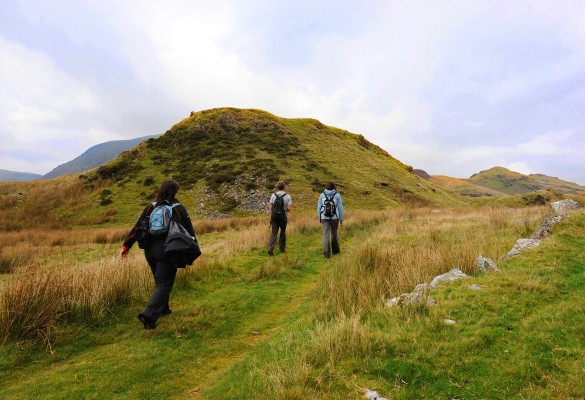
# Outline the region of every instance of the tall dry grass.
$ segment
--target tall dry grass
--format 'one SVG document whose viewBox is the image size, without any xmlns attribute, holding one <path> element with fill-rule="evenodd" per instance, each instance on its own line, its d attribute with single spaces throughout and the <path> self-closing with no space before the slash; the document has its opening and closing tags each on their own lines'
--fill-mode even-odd
<svg viewBox="0 0 585 400">
<path fill-rule="evenodd" d="M 128 302 L 137 295 L 146 293 L 152 281 L 149 269 L 144 267 L 144 260 L 137 255 L 126 260 L 115 257 L 74 265 L 53 265 L 49 267 L 33 263 L 24 268 L 20 269 L 6 280 L 0 290 L 0 341 L 31 338 L 52 339 L 54 327 L 59 323 L 70 321 L 92 324 L 102 322 L 114 307 Z"/>
<path fill-rule="evenodd" d="M 91 228 L 69 229 L 57 229 L 53 230 L 36 228 L 38 229 L 25 229 L 9 232 L 0 233 L 0 273 L 10 273 L 21 267 L 36 262 L 40 264 L 45 263 L 48 257 L 70 253 L 75 246 L 82 248 L 88 245 L 95 244 L 100 245 L 121 243 L 129 230 L 124 228 Z"/>
<path fill-rule="evenodd" d="M 402 209 L 387 211 L 367 211 L 352 213 L 343 229 L 358 235 L 357 244 L 344 250 L 343 257 L 334 262 L 334 267 L 325 276 L 319 290 L 320 316 L 333 317 L 346 314 L 350 319 L 362 311 L 381 305 L 386 297 L 405 291 L 449 269 L 456 267 L 474 274 L 474 260 L 480 254 L 496 260 L 512 247 L 514 237 L 538 225 L 538 216 L 546 212 L 545 208 L 522 210 L 456 210 Z M 4 276 L 0 290 L 0 340 L 34 337 L 50 338 L 53 326 L 65 321 L 77 321 L 90 324 L 102 321 L 115 306 L 126 303 L 134 296 L 148 292 L 152 279 L 141 252 L 134 250 L 125 262 L 117 257 L 117 250 L 127 232 L 128 228 L 101 228 L 97 229 L 53 230 L 24 230 L 1 233 L 0 238 L 0 266 L 14 272 L 12 276 Z M 198 221 L 196 225 L 204 255 L 179 275 L 178 283 L 204 279 L 215 273 L 218 268 L 229 268 L 231 258 L 243 252 L 265 247 L 269 236 L 268 217 L 257 217 L 228 220 Z M 315 216 L 292 214 L 288 232 L 292 235 L 316 234 L 320 228 Z M 267 264 L 255 279 L 276 276 L 284 266 Z M 77 251 L 96 255 L 86 261 L 79 261 L 75 255 Z M 359 232 L 369 226 L 366 235 Z"/>
<path fill-rule="evenodd" d="M 0 341 L 39 338 L 46 341 L 52 341 L 56 326 L 62 323 L 72 321 L 88 324 L 98 324 L 107 318 L 113 308 L 128 303 L 133 297 L 146 295 L 152 285 L 152 278 L 141 251 L 135 249 L 127 259 L 120 259 L 117 255 L 119 248 L 129 229 L 125 228 L 85 228 L 81 229 L 23 229 L 0 234 L 0 267 L 11 274 L 3 276 L 0 287 Z M 243 219 L 206 221 L 201 229 L 206 232 L 221 232 L 222 238 L 215 250 L 205 254 L 206 235 L 201 235 L 204 253 L 193 267 L 189 267 L 178 275 L 178 284 L 193 280 L 200 280 L 226 265 L 228 259 L 238 253 L 265 245 L 267 238 L 265 227 L 266 219 L 256 218 L 241 218 Z M 76 256 L 78 252 L 83 255 L 87 253 L 93 254 L 89 261 L 78 261 Z"/>
<path fill-rule="evenodd" d="M 71 218 L 89 209 L 93 206 L 86 201 L 88 193 L 99 190 L 99 188 L 88 189 L 84 186 L 84 182 L 76 176 L 70 175 L 48 180 L 38 180 L 23 182 L 0 182 L 0 230 L 5 232 L 16 231 L 33 227 L 47 229 L 57 229 L 61 227 L 71 225 Z M 95 223 L 101 223 L 111 221 L 111 215 L 101 215 L 93 214 L 90 219 Z"/>
<path fill-rule="evenodd" d="M 342 315 L 349 315 L 382 306 L 385 299 L 410 291 L 418 284 L 430 281 L 434 277 L 456 267 L 469 274 L 477 273 L 476 259 L 480 254 L 495 261 L 508 252 L 517 238 L 534 229 L 546 211 L 545 207 L 521 210 L 501 209 L 465 210 L 443 210 L 439 211 L 404 209 L 383 212 L 380 224 L 359 239 L 356 248 L 334 262 L 334 266 L 323 280 L 319 289 L 320 307 L 317 315 L 327 319 Z"/>
</svg>

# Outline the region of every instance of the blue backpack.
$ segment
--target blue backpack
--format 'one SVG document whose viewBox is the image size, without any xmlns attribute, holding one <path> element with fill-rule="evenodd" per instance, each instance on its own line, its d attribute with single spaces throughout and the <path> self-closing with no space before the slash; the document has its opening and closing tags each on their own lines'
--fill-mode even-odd
<svg viewBox="0 0 585 400">
<path fill-rule="evenodd" d="M 160 204 L 156 205 L 157 202 L 153 203 L 154 208 L 151 213 L 149 217 L 149 231 L 150 235 L 156 237 L 164 235 L 169 231 L 170 223 L 172 216 L 172 209 L 181 203 L 176 203 L 172 205 L 164 204 Z"/>
</svg>

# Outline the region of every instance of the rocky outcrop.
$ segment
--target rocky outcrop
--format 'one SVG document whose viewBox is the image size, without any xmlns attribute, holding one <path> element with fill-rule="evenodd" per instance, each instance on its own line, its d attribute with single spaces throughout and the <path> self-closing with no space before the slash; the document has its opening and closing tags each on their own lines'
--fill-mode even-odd
<svg viewBox="0 0 585 400">
<path fill-rule="evenodd" d="M 502 258 L 504 259 L 518 255 L 525 250 L 541 245 L 541 240 L 552 234 L 553 227 L 564 218 L 568 217 L 569 211 L 578 209 L 582 206 L 571 198 L 551 203 L 551 209 L 537 229 L 533 233 L 530 238 L 524 238 L 518 239 L 513 248 Z"/>
<path fill-rule="evenodd" d="M 435 305 L 436 301 L 427 294 L 431 289 L 436 289 L 439 285 L 449 283 L 458 280 L 470 277 L 458 269 L 453 269 L 446 273 L 438 276 L 437 276 L 429 283 L 418 284 L 413 291 L 409 293 L 404 293 L 387 301 L 386 305 L 389 307 L 400 305 L 415 304 L 420 304 Z"/>
<path fill-rule="evenodd" d="M 580 208 L 580 204 L 570 199 L 559 201 L 551 203 L 551 209 L 543 221 L 531 236 L 532 239 L 542 239 L 552 234 L 553 226 L 569 215 L 569 211 Z"/>
<path fill-rule="evenodd" d="M 539 239 L 526 238 L 518 239 L 513 247 L 507 254 L 504 258 L 512 257 L 518 255 L 525 250 L 535 247 L 540 246 L 541 242 Z"/>
<path fill-rule="evenodd" d="M 476 265 L 481 272 L 488 272 L 499 271 L 499 269 L 495 263 L 489 258 L 484 257 L 480 255 L 476 260 Z"/>
</svg>

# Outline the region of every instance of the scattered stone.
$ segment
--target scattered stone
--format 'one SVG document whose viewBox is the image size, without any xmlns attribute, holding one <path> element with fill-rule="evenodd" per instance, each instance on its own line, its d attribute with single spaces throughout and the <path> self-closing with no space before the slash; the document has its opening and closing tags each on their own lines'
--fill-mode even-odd
<svg viewBox="0 0 585 400">
<path fill-rule="evenodd" d="M 436 305 L 436 301 L 425 293 L 412 291 L 414 292 L 408 293 L 404 293 L 387 301 L 386 305 L 389 307 L 393 307 L 398 305 L 417 304 L 425 304 L 429 306 L 433 306 Z"/>
<path fill-rule="evenodd" d="M 368 390 L 368 388 L 365 393 L 365 397 L 369 399 L 370 400 L 388 400 L 387 398 L 383 397 L 380 396 L 377 391 Z"/>
<path fill-rule="evenodd" d="M 569 211 L 580 208 L 580 204 L 570 199 L 563 200 L 551 203 L 551 209 L 543 221 L 531 236 L 534 239 L 542 239 L 552 234 L 553 226 L 569 215 Z"/>
<path fill-rule="evenodd" d="M 459 269 L 452 269 L 452 270 L 444 274 L 438 276 L 433 279 L 431 283 L 425 283 L 417 285 L 413 291 L 409 293 L 404 293 L 389 300 L 386 303 L 387 307 L 393 307 L 398 305 L 417 304 L 425 304 L 429 306 L 433 306 L 436 305 L 436 301 L 432 297 L 428 296 L 428 291 L 435 288 L 442 283 L 448 283 L 457 280 L 469 277 Z"/>
<path fill-rule="evenodd" d="M 551 208 L 558 214 L 563 215 L 567 214 L 570 210 L 575 210 L 581 207 L 581 205 L 577 202 L 571 199 L 565 199 L 565 200 L 554 202 L 551 204 Z"/>
<path fill-rule="evenodd" d="M 540 239 L 544 238 L 552 233 L 552 226 L 567 216 L 569 211 L 577 209 L 582 206 L 573 200 L 568 199 L 560 201 L 551 204 L 551 210 L 545 219 L 534 233 L 531 238 L 526 238 L 518 239 L 514 246 L 502 260 L 519 254 L 524 250 L 539 246 L 541 242 Z M 398 305 L 415 304 L 426 304 L 431 306 L 436 304 L 436 301 L 428 295 L 429 290 L 437 288 L 441 284 L 449 283 L 456 280 L 470 277 L 457 268 L 436 277 L 429 283 L 418 284 L 413 291 L 409 293 L 404 293 L 389 300 L 385 303 L 389 307 L 393 307 Z M 499 269 L 493 261 L 480 255 L 476 260 L 476 264 L 479 270 L 484 272 L 491 271 L 499 271 Z M 473 290 L 481 290 L 483 289 L 480 285 L 474 284 L 467 286 Z M 456 321 L 445 319 L 444 322 L 448 324 L 454 324 Z M 370 397 L 376 399 L 380 399 L 377 397 Z M 377 392 L 373 392 L 377 396 Z"/>
<path fill-rule="evenodd" d="M 534 247 L 538 247 L 541 243 L 542 242 L 538 239 L 534 239 L 522 238 L 523 239 L 518 239 L 515 245 L 514 246 L 508 253 L 504 258 L 508 258 L 513 256 L 518 255 L 523 251 Z"/>
<path fill-rule="evenodd" d="M 433 279 L 430 284 L 430 288 L 435 288 L 440 284 L 449 283 L 458 280 L 468 278 L 469 276 L 460 270 L 456 268 L 444 274 L 438 276 Z"/>
<path fill-rule="evenodd" d="M 443 322 L 448 325 L 455 325 L 456 323 L 456 321 L 451 319 L 444 319 Z"/>
<path fill-rule="evenodd" d="M 489 258 L 484 257 L 480 255 L 476 260 L 476 264 L 479 270 L 483 272 L 498 271 L 499 271 L 499 269 L 495 263 Z"/>
</svg>

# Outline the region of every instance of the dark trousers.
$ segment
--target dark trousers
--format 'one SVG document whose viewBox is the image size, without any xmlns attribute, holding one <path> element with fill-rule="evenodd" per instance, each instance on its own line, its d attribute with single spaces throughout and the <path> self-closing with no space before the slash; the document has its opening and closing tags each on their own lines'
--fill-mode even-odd
<svg viewBox="0 0 585 400">
<path fill-rule="evenodd" d="M 155 283 L 154 291 L 148 304 L 141 314 L 145 316 L 150 320 L 154 322 L 162 315 L 169 312 L 169 301 L 170 293 L 174 284 L 177 268 L 168 263 L 164 254 L 164 240 L 159 239 L 152 242 L 145 250 L 145 256 L 153 274 Z"/>
<path fill-rule="evenodd" d="M 279 243 L 279 251 L 284 252 L 286 248 L 286 236 L 287 218 L 281 221 L 271 220 L 271 235 L 269 239 L 268 246 L 268 251 L 272 253 L 276 245 L 276 241 L 279 230 L 280 230 Z"/>
<path fill-rule="evenodd" d="M 340 248 L 338 239 L 338 235 L 339 219 L 334 219 L 328 220 L 322 219 L 321 221 L 323 232 L 323 244 L 324 254 L 326 258 L 329 258 L 331 253 L 336 254 L 340 252 Z"/>
</svg>

